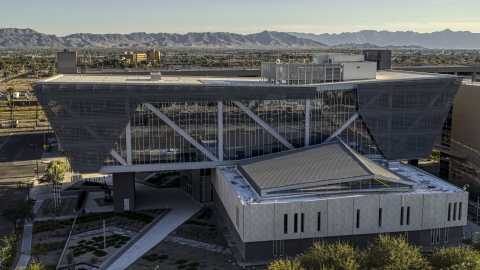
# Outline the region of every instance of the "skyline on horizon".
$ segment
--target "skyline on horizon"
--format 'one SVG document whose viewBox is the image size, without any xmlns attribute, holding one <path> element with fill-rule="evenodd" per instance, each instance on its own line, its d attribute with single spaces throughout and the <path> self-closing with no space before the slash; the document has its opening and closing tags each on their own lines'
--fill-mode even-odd
<svg viewBox="0 0 480 270">
<path fill-rule="evenodd" d="M 200 4 L 191 0 L 180 0 L 173 3 L 146 0 L 139 3 L 126 0 L 118 0 L 114 2 L 86 0 L 79 2 L 59 3 L 53 0 L 37 1 L 18 0 L 16 1 L 8 0 L 2 3 L 2 10 L 9 10 L 0 17 L 0 28 L 29 28 L 42 33 L 64 36 L 75 33 L 111 34 L 115 33 L 126 34 L 137 32 L 157 33 L 222 32 L 249 34 L 265 31 L 316 33 L 317 34 L 328 33 L 357 32 L 362 30 L 391 31 L 410 31 L 422 33 L 438 32 L 447 29 L 454 31 L 468 31 L 480 34 L 480 19 L 473 8 L 468 8 L 478 2 L 471 0 L 406 0 L 388 4 L 379 0 L 366 0 L 359 3 L 354 0 L 347 0 L 340 3 L 330 3 L 326 5 L 314 0 L 305 0 L 301 3 L 292 3 L 288 1 L 259 1 L 247 0 L 239 2 L 228 2 L 217 0 L 209 0 L 207 4 Z M 38 19 L 42 13 L 51 13 L 44 19 Z"/>
</svg>

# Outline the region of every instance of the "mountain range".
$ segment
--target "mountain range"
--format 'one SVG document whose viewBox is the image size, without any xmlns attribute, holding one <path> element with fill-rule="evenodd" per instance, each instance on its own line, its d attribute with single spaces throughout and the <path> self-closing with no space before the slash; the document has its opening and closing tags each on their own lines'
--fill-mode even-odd
<svg viewBox="0 0 480 270">
<path fill-rule="evenodd" d="M 63 47 L 86 48 L 124 48 L 147 47 L 174 47 L 197 48 L 273 48 L 277 47 L 282 48 L 286 47 L 293 48 L 329 48 L 325 44 L 309 39 L 302 38 L 282 32 L 264 31 L 260 33 L 245 35 L 223 32 L 209 33 L 211 32 L 198 33 L 176 34 L 165 33 L 149 34 L 142 32 L 127 34 L 100 34 L 78 33 L 62 37 L 54 35 L 47 35 L 31 29 L 4 28 L 0 30 L 0 47 Z"/>
<path fill-rule="evenodd" d="M 139 32 L 127 34 L 101 34 L 77 33 L 61 37 L 54 35 L 44 34 L 31 29 L 4 28 L 0 30 L 0 47 L 27 48 L 31 47 L 78 48 L 145 48 L 149 47 L 192 48 L 304 48 L 325 49 L 333 47 L 337 49 L 386 48 L 397 49 L 440 48 L 449 49 L 480 49 L 480 34 L 466 31 L 452 31 L 448 29 L 442 31 L 429 33 L 420 33 L 409 31 L 399 31 L 395 32 L 367 30 L 356 32 L 346 32 L 339 34 L 309 34 L 309 33 L 265 31 L 258 33 L 245 35 L 225 32 L 207 32 L 182 34 L 168 33 L 151 33 Z"/>
<path fill-rule="evenodd" d="M 367 43 L 382 47 L 395 46 L 410 46 L 414 45 L 432 49 L 480 49 L 480 33 L 474 33 L 467 31 L 451 31 L 449 28 L 444 30 L 430 33 L 421 33 L 410 31 L 395 31 L 397 32 L 383 31 L 365 30 L 357 32 L 346 32 L 338 34 L 311 34 L 294 32 L 288 33 L 300 37 L 324 43 L 330 46 L 342 44 L 362 44 Z"/>
</svg>

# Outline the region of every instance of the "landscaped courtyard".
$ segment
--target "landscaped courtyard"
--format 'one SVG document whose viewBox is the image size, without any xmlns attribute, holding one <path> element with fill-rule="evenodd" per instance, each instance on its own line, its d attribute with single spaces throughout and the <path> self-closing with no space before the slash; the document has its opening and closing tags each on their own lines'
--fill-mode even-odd
<svg viewBox="0 0 480 270">
<path fill-rule="evenodd" d="M 166 238 L 126 269 L 132 270 L 143 269 L 154 269 L 157 265 L 159 269 L 165 270 L 182 269 L 190 270 L 201 269 L 207 269 L 211 270 L 216 269 L 245 269 L 242 267 L 238 266 L 235 259 L 228 246 L 225 238 L 214 214 L 210 207 L 206 207 L 183 224 L 174 231 Z"/>
</svg>

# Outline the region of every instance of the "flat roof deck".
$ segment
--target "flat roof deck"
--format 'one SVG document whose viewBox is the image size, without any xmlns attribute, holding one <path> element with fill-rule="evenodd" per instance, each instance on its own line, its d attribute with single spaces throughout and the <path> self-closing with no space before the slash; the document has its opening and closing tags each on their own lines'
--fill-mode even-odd
<svg viewBox="0 0 480 270">
<path fill-rule="evenodd" d="M 204 84 L 211 85 L 220 85 L 265 86 L 273 85 L 267 82 L 262 82 L 262 78 L 252 77 L 229 77 L 225 78 L 219 77 L 205 77 L 183 76 L 162 76 L 162 80 L 158 81 L 152 81 L 149 75 L 112 75 L 80 74 L 61 74 L 56 76 L 35 82 L 38 84 L 118 84 L 129 85 L 133 84 L 162 85 L 200 85 Z M 327 85 L 351 83 L 376 82 L 402 80 L 416 80 L 441 78 L 448 77 L 452 77 L 452 75 L 435 74 L 415 72 L 389 70 L 387 71 L 377 71 L 376 79 L 357 80 L 353 81 L 331 82 L 316 84 L 299 84 L 289 85 L 283 84 L 274 86 L 279 87 L 289 87 L 294 86 L 298 87 L 305 86 Z"/>
<path fill-rule="evenodd" d="M 364 196 L 370 196 L 382 194 L 394 195 L 435 194 L 450 193 L 465 192 L 464 190 L 434 176 L 429 174 L 422 170 L 406 164 L 400 163 L 399 169 L 390 169 L 390 170 L 407 178 L 417 184 L 417 188 L 411 190 L 399 191 L 374 191 L 366 189 L 357 192 L 341 193 L 322 193 L 286 194 L 282 196 L 270 197 L 264 198 L 260 197 L 250 185 L 250 184 L 240 172 L 235 165 L 225 166 L 219 166 L 218 168 L 236 195 L 242 198 L 245 204 L 260 204 L 277 203 L 300 202 L 341 198 Z"/>
</svg>

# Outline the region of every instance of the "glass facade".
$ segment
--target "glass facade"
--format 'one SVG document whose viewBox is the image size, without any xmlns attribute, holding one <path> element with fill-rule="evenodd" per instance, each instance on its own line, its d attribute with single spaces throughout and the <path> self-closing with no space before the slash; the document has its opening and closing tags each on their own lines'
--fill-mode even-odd
<svg viewBox="0 0 480 270">
<path fill-rule="evenodd" d="M 132 165 L 164 163 L 176 163 L 212 161 L 151 110 L 144 105 L 139 105 L 135 111 L 133 116 L 130 120 L 130 130 L 132 154 Z M 223 148 L 223 160 L 240 160 L 284 151 L 288 148 L 259 124 L 257 120 L 251 117 L 231 101 L 223 101 L 222 106 Z M 155 108 L 171 120 L 203 147 L 218 159 L 219 155 L 218 143 L 218 102 L 197 101 L 199 102 L 175 102 L 151 103 Z M 316 92 L 316 99 L 311 99 L 309 108 L 310 124 L 309 140 L 311 145 L 321 144 L 347 122 L 356 113 L 355 89 Z M 306 99 L 287 99 L 283 100 L 245 100 L 239 101 L 265 123 L 296 148 L 305 147 L 306 125 Z M 380 152 L 362 119 L 358 118 L 341 133 L 340 137 L 348 143 L 354 149 L 363 154 L 379 155 Z M 124 160 L 127 160 L 126 129 L 124 130 L 113 148 Z M 103 166 L 119 165 L 113 156 L 109 155 Z"/>
<path fill-rule="evenodd" d="M 452 118 L 453 105 L 452 105 L 446 118 L 442 126 L 441 137 L 441 143 L 440 141 L 441 146 L 447 147 L 449 150 L 451 142 Z M 445 180 L 449 180 L 450 162 L 450 156 L 449 154 L 442 151 L 440 152 L 439 165 L 439 177 Z"/>
</svg>

